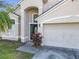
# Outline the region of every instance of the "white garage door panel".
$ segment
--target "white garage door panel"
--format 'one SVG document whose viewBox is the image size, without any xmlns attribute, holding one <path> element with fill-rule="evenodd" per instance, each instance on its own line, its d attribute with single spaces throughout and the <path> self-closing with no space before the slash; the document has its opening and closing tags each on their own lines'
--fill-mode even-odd
<svg viewBox="0 0 79 59">
<path fill-rule="evenodd" d="M 63 47 L 72 48 L 79 48 L 79 24 L 45 24 L 43 29 L 44 33 L 43 43 L 44 45 L 53 46 Z"/>
</svg>

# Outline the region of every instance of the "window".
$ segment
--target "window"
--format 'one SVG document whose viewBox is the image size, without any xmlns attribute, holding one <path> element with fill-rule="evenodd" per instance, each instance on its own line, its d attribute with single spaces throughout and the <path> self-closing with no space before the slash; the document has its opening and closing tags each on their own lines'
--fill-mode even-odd
<svg viewBox="0 0 79 59">
<path fill-rule="evenodd" d="M 38 16 L 38 14 L 34 14 L 33 17 L 35 20 Z"/>
<path fill-rule="evenodd" d="M 38 16 L 37 12 L 36 14 L 33 14 L 33 22 L 38 22 L 35 20 Z"/>
<path fill-rule="evenodd" d="M 15 24 L 15 20 L 14 19 L 10 19 L 12 20 L 12 24 Z"/>
</svg>

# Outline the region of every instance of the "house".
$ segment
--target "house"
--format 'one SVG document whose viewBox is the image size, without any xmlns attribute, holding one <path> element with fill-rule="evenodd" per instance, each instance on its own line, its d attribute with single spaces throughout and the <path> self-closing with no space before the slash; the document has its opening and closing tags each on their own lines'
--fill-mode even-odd
<svg viewBox="0 0 79 59">
<path fill-rule="evenodd" d="M 18 21 L 18 17 L 15 15 L 11 13 L 10 12 L 10 17 L 12 21 L 12 25 L 13 24 L 11 29 L 8 30 L 8 32 L 2 32 L 1 35 L 2 39 L 4 40 L 8 39 L 6 40 L 13 40 L 17 41 L 18 32 L 17 28 L 18 30 L 18 23 L 17 25 Z"/>
<path fill-rule="evenodd" d="M 79 11 L 78 13 L 79 9 L 79 0 L 22 0 L 24 1 L 20 2 L 20 8 L 21 24 L 21 34 L 20 32 L 21 42 L 23 42 L 30 41 L 33 33 L 38 32 L 40 32 L 41 33 L 43 37 L 42 42 L 43 40 L 42 45 L 53 46 L 61 47 L 72 48 L 79 48 Z"/>
<path fill-rule="evenodd" d="M 12 28 L 10 29 L 6 32 L 1 32 L 2 41 L 3 40 L 7 40 L 18 41 L 19 35 L 19 31 L 18 33 L 19 27 L 19 22 L 18 15 L 17 15 L 13 13 L 9 13 L 9 15 L 12 21 Z"/>
</svg>

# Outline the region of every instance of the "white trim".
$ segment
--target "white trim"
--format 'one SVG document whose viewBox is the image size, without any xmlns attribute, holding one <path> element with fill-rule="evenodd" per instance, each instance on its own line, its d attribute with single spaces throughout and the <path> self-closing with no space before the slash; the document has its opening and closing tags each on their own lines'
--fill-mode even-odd
<svg viewBox="0 0 79 59">
<path fill-rule="evenodd" d="M 33 14 L 32 13 L 32 23 L 34 19 Z"/>
<path fill-rule="evenodd" d="M 41 23 L 44 23 L 52 20 L 59 19 L 67 18 L 74 17 L 79 17 L 79 15 L 71 15 L 67 16 L 64 16 L 56 17 L 46 20 Z"/>
<path fill-rule="evenodd" d="M 18 36 L 14 37 L 16 36 L 1 36 L 0 37 L 2 37 L 2 40 L 7 40 L 14 41 L 18 41 Z"/>
<path fill-rule="evenodd" d="M 0 37 L 5 38 L 5 37 L 10 38 L 15 38 L 17 41 L 17 38 L 21 38 L 21 40 L 24 39 L 28 38 L 28 36 L 22 37 L 24 36 L 0 36 Z"/>
<path fill-rule="evenodd" d="M 1 36 L 0 37 L 4 37 L 13 38 L 17 38 L 21 36 L 7 36 L 3 35 Z"/>
<path fill-rule="evenodd" d="M 28 23 L 31 24 L 39 24 L 37 23 Z"/>
<path fill-rule="evenodd" d="M 22 23 L 15 23 L 15 25 L 20 24 Z"/>
<path fill-rule="evenodd" d="M 28 38 L 28 36 L 22 37 L 24 36 L 21 36 L 21 40 L 24 39 Z"/>
<path fill-rule="evenodd" d="M 26 42 L 31 40 L 26 40 L 30 38 L 28 36 L 24 36 L 26 37 L 21 36 L 21 42 Z"/>
<path fill-rule="evenodd" d="M 29 41 L 30 39 L 30 32 L 31 28 L 30 27 L 30 22 L 29 25 Z"/>
<path fill-rule="evenodd" d="M 29 27 L 29 35 L 28 39 L 30 40 L 30 24 Z"/>
<path fill-rule="evenodd" d="M 79 17 L 79 15 L 74 15 L 77 17 Z"/>
</svg>

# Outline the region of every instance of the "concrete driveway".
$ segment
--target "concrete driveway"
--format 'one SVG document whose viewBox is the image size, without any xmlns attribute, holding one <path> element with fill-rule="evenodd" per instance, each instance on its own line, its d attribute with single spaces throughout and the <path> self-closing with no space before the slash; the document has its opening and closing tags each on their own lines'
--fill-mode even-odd
<svg viewBox="0 0 79 59">
<path fill-rule="evenodd" d="M 22 52 L 26 52 L 34 54 L 32 59 L 79 59 L 79 49 L 73 49 L 69 48 L 55 47 L 44 46 L 40 48 L 36 48 L 31 45 L 33 44 L 27 43 L 26 44 L 18 48 L 17 50 Z"/>
</svg>

